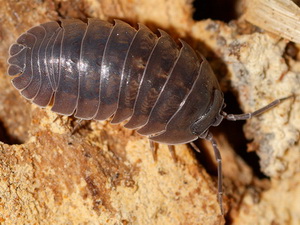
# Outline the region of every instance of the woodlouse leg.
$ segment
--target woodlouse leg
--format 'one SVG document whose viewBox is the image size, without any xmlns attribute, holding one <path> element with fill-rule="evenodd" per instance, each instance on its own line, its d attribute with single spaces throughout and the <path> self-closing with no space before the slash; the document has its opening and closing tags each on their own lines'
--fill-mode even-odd
<svg viewBox="0 0 300 225">
<path fill-rule="evenodd" d="M 228 114 L 224 112 L 222 112 L 222 115 L 225 119 L 233 121 L 240 120 L 246 120 L 252 117 L 259 115 L 276 106 L 282 102 L 288 99 L 296 97 L 293 95 L 289 96 L 284 98 L 278 99 L 263 107 L 251 113 L 241 114 Z"/>
<path fill-rule="evenodd" d="M 177 164 L 177 157 L 175 152 L 175 148 L 174 145 L 168 145 L 169 150 L 175 164 L 176 162 Z"/>
<path fill-rule="evenodd" d="M 192 148 L 193 149 L 199 153 L 201 153 L 201 151 L 200 150 L 194 142 L 191 142 L 189 143 Z"/>
<path fill-rule="evenodd" d="M 224 215 L 223 203 L 222 194 L 223 196 L 222 178 L 222 160 L 221 155 L 216 142 L 213 136 L 210 132 L 208 132 L 206 137 L 204 138 L 209 141 L 210 141 L 213 147 L 214 152 L 216 161 L 217 161 L 218 180 L 218 200 L 220 208 L 221 214 L 222 215 Z"/>
<path fill-rule="evenodd" d="M 60 115 L 57 115 L 55 119 L 54 118 L 53 122 L 54 124 L 57 120 L 62 118 L 64 116 Z"/>
<path fill-rule="evenodd" d="M 76 121 L 76 123 L 71 132 L 72 135 L 76 132 L 81 125 L 81 122 L 84 120 L 80 119 Z"/>
<path fill-rule="evenodd" d="M 150 140 L 149 139 L 150 148 L 152 153 L 153 159 L 156 163 L 157 160 L 157 147 L 154 141 Z"/>
</svg>

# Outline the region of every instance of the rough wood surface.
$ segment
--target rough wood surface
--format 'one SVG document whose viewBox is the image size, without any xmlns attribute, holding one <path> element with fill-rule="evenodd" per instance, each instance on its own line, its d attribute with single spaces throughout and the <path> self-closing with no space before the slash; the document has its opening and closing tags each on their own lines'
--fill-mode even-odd
<svg viewBox="0 0 300 225">
<path fill-rule="evenodd" d="M 268 31 L 276 34 L 294 42 L 300 43 L 300 20 L 299 22 L 300 14 L 300 9 L 293 0 L 248 0 L 247 3 L 246 12 L 244 18 L 248 21 Z"/>
<path fill-rule="evenodd" d="M 279 37 L 272 36 L 241 20 L 227 24 L 217 21 L 207 20 L 196 22 L 192 20 L 192 3 L 183 0 L 169 1 L 154 0 L 130 1 L 126 0 L 112 1 L 81 0 L 71 1 L 0 1 L 0 120 L 0 223 L 7 224 L 220 224 L 262 224 L 300 224 L 300 149 L 299 142 L 300 120 L 300 63 L 299 46 L 291 44 Z M 83 125 L 76 134 L 71 134 L 75 121 L 64 117 L 56 119 L 56 115 L 49 110 L 40 109 L 21 98 L 17 91 L 10 85 L 10 79 L 6 74 L 6 62 L 9 45 L 22 33 L 32 26 L 51 20 L 62 18 L 80 18 L 95 17 L 103 19 L 119 18 L 134 24 L 138 22 L 144 23 L 153 29 L 162 28 L 169 32 L 175 38 L 181 37 L 205 54 L 216 72 L 224 91 L 231 91 L 235 94 L 243 110 L 249 112 L 267 104 L 273 100 L 295 93 L 297 98 L 285 102 L 262 116 L 249 120 L 244 128 L 246 138 L 254 140 L 248 143 L 248 151 L 256 151 L 260 159 L 260 169 L 271 179 L 259 178 L 255 172 L 252 165 L 237 146 L 239 135 L 235 139 L 234 122 L 226 123 L 214 132 L 222 153 L 224 177 L 224 206 L 227 214 L 225 218 L 219 215 L 219 209 L 216 197 L 216 185 L 215 166 L 208 163 L 199 163 L 194 152 L 185 145 L 175 146 L 178 161 L 175 165 L 166 146 L 159 145 L 157 161 L 153 161 L 147 139 L 119 126 L 113 126 L 106 122 L 91 122 Z M 197 155 L 202 161 L 215 163 L 209 143 L 204 142 L 200 145 L 203 152 Z"/>
</svg>

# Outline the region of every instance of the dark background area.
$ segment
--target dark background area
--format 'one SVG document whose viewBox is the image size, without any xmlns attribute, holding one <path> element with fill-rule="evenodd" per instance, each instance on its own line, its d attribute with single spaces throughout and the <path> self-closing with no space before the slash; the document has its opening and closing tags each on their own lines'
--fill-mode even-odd
<svg viewBox="0 0 300 225">
<path fill-rule="evenodd" d="M 196 0 L 192 3 L 195 9 L 193 19 L 196 20 L 208 19 L 209 18 L 213 20 L 220 20 L 225 22 L 229 22 L 231 20 L 236 19 L 238 18 L 237 7 L 239 0 Z"/>
</svg>

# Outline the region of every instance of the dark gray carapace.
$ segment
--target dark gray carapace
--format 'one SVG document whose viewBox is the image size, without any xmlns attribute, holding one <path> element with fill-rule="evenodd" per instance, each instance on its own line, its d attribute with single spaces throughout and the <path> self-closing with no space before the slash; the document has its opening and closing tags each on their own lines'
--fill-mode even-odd
<svg viewBox="0 0 300 225">
<path fill-rule="evenodd" d="M 223 118 L 231 120 L 247 119 L 264 111 L 278 104 L 282 99 L 277 100 L 265 107 L 251 114 L 229 115 L 222 111 L 224 107 L 224 99 L 215 75 L 205 58 L 182 40 L 180 46 L 165 32 L 161 30 L 159 37 L 150 31 L 146 26 L 139 24 L 138 30 L 119 20 L 115 20 L 114 24 L 96 19 L 89 19 L 87 23 L 74 19 L 57 22 L 48 22 L 32 28 L 20 36 L 10 48 L 8 75 L 13 76 L 12 84 L 26 98 L 41 107 L 46 107 L 53 100 L 52 111 L 62 115 L 73 115 L 77 118 L 85 120 L 105 120 L 112 117 L 111 123 L 119 123 L 127 119 L 126 128 L 135 129 L 142 135 L 147 135 L 151 141 L 172 145 L 192 142 L 198 138 L 207 139 L 212 143 L 218 163 L 218 198 L 223 215 L 222 194 L 221 157 L 215 141 L 209 131 L 209 127 L 219 125 Z"/>
<path fill-rule="evenodd" d="M 197 139 L 200 134 L 213 124 L 222 107 L 223 99 L 217 80 L 207 62 L 200 54 L 195 52 L 189 45 L 182 41 L 182 47 L 178 46 L 168 34 L 160 30 L 159 38 L 146 27 L 140 24 L 138 31 L 126 23 L 116 20 L 114 25 L 108 22 L 90 18 L 87 23 L 77 20 L 62 20 L 61 25 L 56 22 L 49 22 L 32 28 L 18 38 L 17 43 L 11 45 L 8 74 L 12 76 L 19 75 L 11 81 L 24 97 L 41 107 L 46 107 L 53 97 L 52 111 L 64 115 L 73 115 L 80 119 L 87 119 L 104 120 L 113 116 L 111 123 L 119 123 L 125 120 L 129 120 L 125 127 L 133 129 L 138 129 L 138 133 L 150 136 L 151 140 L 169 145 L 187 143 Z M 202 122 L 191 130 L 191 126 L 200 118 Z"/>
</svg>

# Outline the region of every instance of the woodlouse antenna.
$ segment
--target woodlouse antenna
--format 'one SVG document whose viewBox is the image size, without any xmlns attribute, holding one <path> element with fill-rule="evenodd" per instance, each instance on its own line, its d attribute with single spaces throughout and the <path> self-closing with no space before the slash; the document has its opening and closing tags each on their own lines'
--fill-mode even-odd
<svg viewBox="0 0 300 225">
<path fill-rule="evenodd" d="M 221 214 L 222 215 L 224 215 L 223 201 L 222 197 L 223 193 L 222 182 L 222 160 L 221 155 L 216 142 L 213 136 L 210 132 L 206 132 L 198 138 L 203 138 L 211 142 L 211 143 L 213 147 L 215 158 L 217 162 L 218 180 L 218 200 L 220 208 Z M 274 107 L 278 105 L 282 102 L 288 99 L 293 98 L 294 98 L 294 95 L 278 99 L 263 107 L 251 113 L 241 114 L 228 114 L 222 111 L 221 114 L 225 119 L 233 121 L 240 120 L 246 120 L 253 117 L 261 114 Z"/>
<path fill-rule="evenodd" d="M 228 114 L 222 111 L 221 113 L 224 118 L 231 121 L 241 120 L 245 120 L 249 119 L 253 117 L 261 114 L 278 105 L 282 102 L 288 99 L 293 98 L 294 98 L 294 95 L 292 95 L 290 96 L 278 99 L 263 107 L 251 113 L 241 114 Z"/>
</svg>

